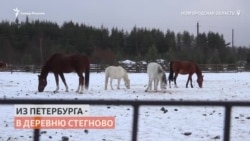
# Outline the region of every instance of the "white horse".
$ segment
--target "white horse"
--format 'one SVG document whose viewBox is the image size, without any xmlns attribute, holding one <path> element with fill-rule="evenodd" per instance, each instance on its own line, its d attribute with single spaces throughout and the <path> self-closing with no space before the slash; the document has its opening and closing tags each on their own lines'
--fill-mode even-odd
<svg viewBox="0 0 250 141">
<path fill-rule="evenodd" d="M 105 90 L 107 90 L 108 80 L 110 77 L 110 82 L 111 88 L 113 91 L 112 83 L 113 79 L 117 79 L 118 81 L 117 89 L 119 89 L 120 83 L 121 78 L 123 78 L 123 79 L 125 83 L 126 88 L 129 89 L 130 87 L 130 80 L 129 80 L 127 72 L 123 67 L 119 66 L 110 66 L 106 68 L 105 71 Z"/>
<path fill-rule="evenodd" d="M 154 90 L 157 91 L 157 89 L 159 81 L 160 81 L 160 86 L 162 90 L 165 90 L 167 85 L 167 79 L 165 73 L 165 72 L 162 67 L 162 66 L 157 63 L 153 62 L 151 63 L 149 63 L 147 67 L 147 73 L 149 77 L 148 86 L 146 90 L 144 91 L 146 92 L 151 90 L 152 88 L 152 83 L 154 80 Z"/>
</svg>

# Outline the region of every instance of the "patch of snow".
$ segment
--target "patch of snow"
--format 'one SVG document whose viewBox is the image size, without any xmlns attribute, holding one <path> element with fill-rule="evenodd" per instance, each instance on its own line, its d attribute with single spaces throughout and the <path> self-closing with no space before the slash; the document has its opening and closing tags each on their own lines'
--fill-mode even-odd
<svg viewBox="0 0 250 141">
<path fill-rule="evenodd" d="M 52 92 L 56 89 L 54 74 L 49 74 L 47 79 L 48 83 L 44 93 L 37 93 L 38 83 L 38 74 L 17 72 L 12 73 L 6 72 L 0 72 L 0 98 L 3 99 L 68 99 L 89 99 L 108 100 L 112 99 L 125 100 L 161 100 L 184 101 L 249 101 L 250 99 L 250 73 L 245 72 L 237 73 L 204 73 L 204 88 L 199 88 L 196 82 L 196 75 L 193 75 L 193 82 L 194 88 L 185 88 L 187 75 L 179 75 L 177 81 L 179 88 L 167 88 L 167 93 L 155 92 L 145 93 L 148 81 L 148 77 L 146 73 L 129 73 L 131 88 L 127 90 L 121 81 L 121 89 L 110 90 L 110 85 L 108 90 L 104 90 L 104 81 L 105 77 L 104 73 L 91 73 L 89 90 L 85 90 L 82 94 L 74 93 L 78 85 L 78 76 L 74 73 L 64 74 L 69 87 L 69 92 L 65 92 L 65 88 L 60 79 L 60 92 L 56 94 Z M 160 106 L 141 106 L 139 110 L 139 118 L 138 141 L 150 141 L 154 140 L 161 141 L 203 141 L 214 140 L 218 141 L 223 140 L 223 133 L 224 107 L 195 107 L 171 106 L 164 105 Z M 41 129 L 40 141 L 61 141 L 63 136 L 69 137 L 69 141 L 95 140 L 104 141 L 118 141 L 131 140 L 133 107 L 129 106 L 116 106 L 118 105 L 96 106 L 90 105 L 90 115 L 97 116 L 115 116 L 116 121 L 116 125 L 115 129 L 80 129 Z M 13 124 L 14 118 L 14 105 L 0 105 L 1 116 L 0 117 L 0 141 L 8 141 L 22 140 L 29 141 L 33 140 L 33 130 L 25 129 L 15 129 Z M 250 107 L 234 107 L 232 113 L 231 119 L 232 125 L 231 135 L 232 141 L 247 140 L 250 138 L 249 128 L 250 122 L 250 115 L 249 111 Z"/>
</svg>

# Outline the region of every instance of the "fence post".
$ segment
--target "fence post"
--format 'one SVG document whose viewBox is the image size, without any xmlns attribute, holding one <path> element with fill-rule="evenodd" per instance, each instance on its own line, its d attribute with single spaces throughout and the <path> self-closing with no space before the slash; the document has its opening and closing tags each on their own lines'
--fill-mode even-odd
<svg viewBox="0 0 250 141">
<path fill-rule="evenodd" d="M 139 112 L 139 104 L 134 104 L 133 107 L 134 110 L 133 115 L 133 121 L 132 136 L 132 141 L 137 141 L 138 126 L 138 122 L 139 116 L 138 118 Z"/>
<path fill-rule="evenodd" d="M 38 129 L 34 129 L 34 139 L 33 137 L 34 141 L 39 141 L 39 134 L 40 130 Z"/>
<path fill-rule="evenodd" d="M 232 106 L 229 104 L 228 103 L 225 107 L 225 114 L 224 129 L 224 141 L 230 141 L 230 126 L 231 120 L 230 122 L 231 118 L 231 112 Z"/>
</svg>

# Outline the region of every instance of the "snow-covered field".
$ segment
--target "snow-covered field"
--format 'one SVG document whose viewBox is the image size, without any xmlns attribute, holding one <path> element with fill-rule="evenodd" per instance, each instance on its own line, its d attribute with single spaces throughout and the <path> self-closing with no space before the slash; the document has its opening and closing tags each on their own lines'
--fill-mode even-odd
<svg viewBox="0 0 250 141">
<path fill-rule="evenodd" d="M 19 99 L 17 98 L 37 99 L 101 99 L 152 100 L 173 100 L 177 101 L 182 100 L 200 100 L 205 101 L 209 100 L 216 101 L 250 101 L 250 73 L 246 72 L 236 73 L 204 73 L 204 88 L 198 88 L 195 74 L 193 77 L 194 88 L 185 88 L 187 76 L 183 75 L 179 75 L 177 81 L 179 88 L 168 88 L 166 93 L 158 92 L 145 93 L 148 80 L 147 74 L 143 73 L 130 73 L 129 76 L 131 83 L 131 89 L 125 89 L 123 81 L 121 84 L 121 89 L 110 90 L 109 86 L 108 90 L 104 90 L 104 73 L 91 73 L 90 78 L 90 88 L 82 94 L 75 93 L 78 83 L 78 78 L 76 74 L 72 73 L 65 75 L 69 88 L 70 92 L 64 92 L 65 88 L 60 80 L 60 93 L 53 93 L 56 87 L 53 73 L 48 75 L 48 84 L 43 93 L 37 93 L 38 82 L 36 73 L 26 73 L 16 72 L 12 73 L 6 72 L 0 72 L 0 99 Z M 140 108 L 138 139 L 141 141 L 199 141 L 223 140 L 223 131 L 224 107 L 194 107 L 172 106 L 161 105 L 163 106 L 144 106 Z M 127 141 L 131 139 L 132 118 L 133 108 L 128 106 L 90 106 L 90 115 L 97 116 L 115 116 L 116 121 L 116 125 L 115 129 L 93 129 L 83 130 L 71 129 L 42 129 L 40 137 L 41 141 L 61 141 L 63 136 L 69 137 L 69 141 Z M 0 105 L 0 141 L 32 141 L 33 130 L 25 129 L 14 129 L 13 119 L 14 113 L 14 105 Z M 245 141 L 250 139 L 250 107 L 234 107 L 232 113 L 232 128 L 231 141 Z M 117 82 L 113 81 L 114 89 L 116 86 Z"/>
</svg>

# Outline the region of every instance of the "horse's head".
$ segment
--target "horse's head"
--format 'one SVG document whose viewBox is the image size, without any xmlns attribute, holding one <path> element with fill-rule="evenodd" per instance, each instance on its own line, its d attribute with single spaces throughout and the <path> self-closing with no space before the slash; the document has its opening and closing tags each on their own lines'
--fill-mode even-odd
<svg viewBox="0 0 250 141">
<path fill-rule="evenodd" d="M 161 89 L 166 89 L 167 85 L 167 78 L 165 74 L 165 73 L 164 71 L 161 79 Z"/>
<path fill-rule="evenodd" d="M 200 88 L 202 88 L 203 81 L 203 77 L 205 76 L 202 75 L 197 78 L 197 82 Z"/>
<path fill-rule="evenodd" d="M 127 89 L 130 89 L 130 80 L 128 79 L 125 80 L 125 85 Z"/>
<path fill-rule="evenodd" d="M 45 87 L 46 87 L 47 83 L 47 82 L 46 78 L 45 78 L 40 75 L 38 75 L 38 79 L 39 83 L 38 86 L 38 90 L 39 92 L 43 92 Z"/>
<path fill-rule="evenodd" d="M 123 79 L 125 83 L 125 87 L 128 89 L 130 89 L 130 80 L 126 71 L 122 71 L 124 72 Z"/>
</svg>

